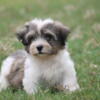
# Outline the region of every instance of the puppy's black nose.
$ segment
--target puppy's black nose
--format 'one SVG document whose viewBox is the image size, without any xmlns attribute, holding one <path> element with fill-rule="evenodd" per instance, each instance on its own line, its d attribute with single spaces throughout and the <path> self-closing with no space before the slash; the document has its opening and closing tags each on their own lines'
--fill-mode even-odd
<svg viewBox="0 0 100 100">
<path fill-rule="evenodd" d="M 40 53 L 42 51 L 43 47 L 44 46 L 40 45 L 38 47 L 37 45 L 37 49 Z"/>
</svg>

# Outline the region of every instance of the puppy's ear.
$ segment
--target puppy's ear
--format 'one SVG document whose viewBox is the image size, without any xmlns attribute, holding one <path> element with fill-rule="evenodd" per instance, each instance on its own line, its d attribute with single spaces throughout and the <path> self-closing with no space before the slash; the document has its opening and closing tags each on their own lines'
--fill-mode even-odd
<svg viewBox="0 0 100 100">
<path fill-rule="evenodd" d="M 29 24 L 25 24 L 25 25 L 17 29 L 16 34 L 17 37 L 19 41 L 20 41 L 25 45 L 27 45 L 27 40 L 25 38 L 26 35 L 29 31 Z"/>
<path fill-rule="evenodd" d="M 61 45 L 65 45 L 65 43 L 67 39 L 70 32 L 70 29 L 61 23 L 56 21 L 54 25 L 55 25 L 55 28 L 57 32 L 58 40 L 60 41 Z"/>
</svg>

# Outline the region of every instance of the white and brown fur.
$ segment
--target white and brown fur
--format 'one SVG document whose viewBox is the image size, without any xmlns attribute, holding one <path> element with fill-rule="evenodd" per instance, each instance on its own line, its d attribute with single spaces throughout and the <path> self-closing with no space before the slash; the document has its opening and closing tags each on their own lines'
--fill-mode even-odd
<svg viewBox="0 0 100 100">
<path fill-rule="evenodd" d="M 54 21 L 51 19 L 47 19 L 43 20 L 39 19 L 35 19 L 33 20 L 28 22 L 22 27 L 17 31 L 17 38 L 22 42 L 25 47 L 25 50 L 20 50 L 11 55 L 5 60 L 4 61 L 1 68 L 0 79 L 0 91 L 4 90 L 5 89 L 10 86 L 12 86 L 16 88 L 23 88 L 28 94 L 36 93 L 40 85 L 41 85 L 45 87 L 57 87 L 59 90 L 61 86 L 63 90 L 74 91 L 80 88 L 77 82 L 76 74 L 73 61 L 72 60 L 68 52 L 65 47 L 67 38 L 69 33 L 69 29 L 65 26 L 59 22 L 55 21 Z"/>
</svg>

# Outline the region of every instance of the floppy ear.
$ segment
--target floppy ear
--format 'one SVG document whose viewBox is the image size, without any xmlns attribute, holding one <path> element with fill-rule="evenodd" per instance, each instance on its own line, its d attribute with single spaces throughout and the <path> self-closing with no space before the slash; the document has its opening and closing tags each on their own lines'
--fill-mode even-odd
<svg viewBox="0 0 100 100">
<path fill-rule="evenodd" d="M 55 22 L 54 26 L 55 24 L 55 28 L 57 32 L 58 39 L 61 43 L 61 45 L 65 45 L 65 43 L 70 32 L 70 29 L 61 23 L 59 22 Z"/>
<path fill-rule="evenodd" d="M 25 45 L 27 45 L 27 40 L 25 38 L 26 34 L 29 32 L 29 24 L 25 24 L 25 25 L 21 27 L 18 29 L 17 30 L 16 35 L 19 41 L 20 41 Z"/>
</svg>

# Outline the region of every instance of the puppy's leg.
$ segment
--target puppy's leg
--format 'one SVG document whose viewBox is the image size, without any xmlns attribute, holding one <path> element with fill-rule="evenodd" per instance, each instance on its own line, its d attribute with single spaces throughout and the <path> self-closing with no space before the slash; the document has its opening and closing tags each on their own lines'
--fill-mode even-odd
<svg viewBox="0 0 100 100">
<path fill-rule="evenodd" d="M 25 74 L 23 81 L 24 90 L 29 94 L 35 94 L 37 91 L 37 79 L 34 74 L 36 74 L 32 72 L 32 69 L 28 69 L 26 70 L 24 76 Z"/>
<path fill-rule="evenodd" d="M 37 74 L 38 74 L 35 69 L 34 69 L 32 65 L 29 64 L 31 63 L 25 65 L 24 75 L 23 82 L 24 90 L 29 94 L 35 94 L 37 91 L 38 79 Z"/>
<path fill-rule="evenodd" d="M 4 90 L 5 89 L 9 86 L 9 83 L 7 79 L 7 75 L 10 73 L 12 62 L 13 64 L 14 58 L 10 57 L 9 57 L 5 60 L 4 61 L 1 68 L 0 79 L 0 91 Z"/>
<path fill-rule="evenodd" d="M 66 90 L 73 91 L 77 90 L 78 88 L 79 90 L 79 86 L 77 82 L 76 74 L 73 61 L 70 60 L 68 61 L 66 66 L 70 66 L 68 67 L 66 67 L 66 72 L 64 77 L 63 86 Z"/>
<path fill-rule="evenodd" d="M 0 76 L 0 93 L 3 89 L 4 91 L 9 85 L 8 81 L 7 81 L 6 77 L 2 76 Z"/>
</svg>

